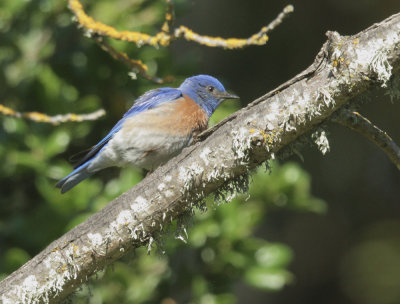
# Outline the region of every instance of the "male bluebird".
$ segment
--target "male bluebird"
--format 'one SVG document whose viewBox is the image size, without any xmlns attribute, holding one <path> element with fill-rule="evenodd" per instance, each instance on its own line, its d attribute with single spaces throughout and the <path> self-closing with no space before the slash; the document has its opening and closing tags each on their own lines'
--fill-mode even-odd
<svg viewBox="0 0 400 304">
<path fill-rule="evenodd" d="M 225 88 L 216 78 L 206 75 L 199 75 L 188 78 L 177 88 L 161 88 L 148 91 L 136 100 L 134 104 L 124 115 L 111 130 L 106 137 L 90 149 L 88 153 L 78 162 L 71 173 L 59 181 L 56 185 L 64 193 L 69 190 L 83 180 L 100 170 L 112 166 L 124 166 L 131 165 L 149 170 L 154 169 L 174 156 L 191 143 L 193 138 L 208 127 L 208 120 L 220 103 L 225 99 L 239 98 L 237 96 L 226 92 Z"/>
</svg>

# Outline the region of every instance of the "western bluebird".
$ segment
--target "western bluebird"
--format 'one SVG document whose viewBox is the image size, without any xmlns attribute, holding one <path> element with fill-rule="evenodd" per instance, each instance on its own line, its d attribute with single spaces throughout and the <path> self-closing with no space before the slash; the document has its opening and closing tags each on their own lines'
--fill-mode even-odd
<svg viewBox="0 0 400 304">
<path fill-rule="evenodd" d="M 206 75 L 199 75 L 188 78 L 177 88 L 162 88 L 151 90 L 138 98 L 134 104 L 100 142 L 91 148 L 87 154 L 78 162 L 71 173 L 59 181 L 56 185 L 64 193 L 69 190 L 83 180 L 100 170 L 112 166 L 124 166 L 131 165 L 149 170 L 154 169 L 174 156 L 191 143 L 193 138 L 208 127 L 208 122 L 210 117 L 221 102 L 225 99 L 239 98 L 237 96 L 226 92 L 225 88 L 216 78 Z"/>
</svg>

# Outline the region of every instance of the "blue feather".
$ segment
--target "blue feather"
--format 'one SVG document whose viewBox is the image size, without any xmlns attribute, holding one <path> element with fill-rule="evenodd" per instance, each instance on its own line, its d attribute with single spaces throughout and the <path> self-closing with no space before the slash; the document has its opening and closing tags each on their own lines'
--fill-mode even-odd
<svg viewBox="0 0 400 304">
<path fill-rule="evenodd" d="M 89 173 L 86 169 L 89 164 L 90 164 L 91 160 L 89 160 L 82 165 L 78 167 L 74 170 L 68 175 L 59 181 L 57 182 L 56 186 L 57 188 L 61 188 L 61 193 L 65 193 L 83 180 L 87 178 L 93 174 L 94 173 Z"/>
<path fill-rule="evenodd" d="M 169 102 L 173 102 L 173 101 L 182 97 L 182 92 L 175 88 L 170 88 L 160 88 L 148 91 L 137 99 L 132 107 L 126 112 L 121 120 L 125 119 L 124 118 L 132 116 L 150 109 L 154 108 L 162 103 Z"/>
<path fill-rule="evenodd" d="M 168 102 L 172 102 L 178 98 L 182 97 L 182 93 L 178 89 L 170 88 L 159 88 L 147 92 L 143 95 L 138 98 L 134 104 L 124 115 L 122 119 L 120 119 L 107 135 L 98 143 L 90 149 L 88 153 L 76 164 L 75 163 L 74 169 L 77 168 L 89 160 L 95 157 L 113 136 L 116 133 L 120 130 L 126 119 L 126 118 L 134 116 L 140 113 L 150 109 L 154 108 L 163 103 Z"/>
<path fill-rule="evenodd" d="M 59 181 L 56 185 L 57 188 L 61 188 L 61 192 L 65 193 L 83 180 L 91 176 L 94 172 L 89 172 L 87 168 L 92 160 L 94 158 L 98 155 L 111 138 L 120 130 L 126 119 L 126 118 L 134 116 L 147 110 L 152 109 L 165 102 L 172 102 L 182 96 L 182 92 L 177 89 L 171 88 L 161 88 L 149 91 L 137 99 L 133 106 L 125 113 L 122 119 L 120 119 L 107 135 L 98 143 L 90 149 L 90 150 L 74 167 L 75 170 Z"/>
</svg>

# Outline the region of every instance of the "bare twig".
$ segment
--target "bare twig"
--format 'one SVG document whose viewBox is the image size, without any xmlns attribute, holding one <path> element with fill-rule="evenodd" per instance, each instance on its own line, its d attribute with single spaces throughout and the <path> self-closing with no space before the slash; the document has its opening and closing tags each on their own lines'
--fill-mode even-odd
<svg viewBox="0 0 400 304">
<path fill-rule="evenodd" d="M 163 80 L 157 77 L 152 77 L 147 74 L 147 66 L 139 60 L 131 60 L 125 53 L 121 53 L 105 43 L 103 39 L 97 37 L 107 37 L 134 43 L 139 47 L 145 44 L 155 47 L 161 46 L 165 47 L 169 46 L 171 42 L 181 37 L 189 41 L 195 42 L 199 44 L 211 47 L 219 47 L 227 49 L 240 49 L 248 46 L 257 45 L 265 45 L 269 39 L 267 34 L 278 26 L 294 9 L 292 5 L 288 5 L 284 9 L 268 26 L 264 26 L 260 31 L 245 39 L 213 37 L 201 35 L 182 25 L 173 31 L 172 27 L 174 18 L 173 15 L 173 4 L 172 0 L 166 0 L 167 8 L 165 16 L 165 20 L 159 32 L 153 36 L 144 33 L 131 31 L 119 31 L 112 27 L 95 20 L 86 14 L 81 3 L 77 0 L 68 0 L 68 6 L 74 14 L 80 26 L 84 28 L 89 36 L 95 35 L 97 40 L 105 51 L 109 52 L 112 57 L 126 64 L 129 68 L 138 70 L 140 76 L 158 83 L 171 81 L 172 77 L 167 77 Z"/>
<path fill-rule="evenodd" d="M 279 15 L 268 25 L 266 30 L 265 32 L 267 33 L 273 30 L 282 23 L 284 19 L 290 15 L 294 10 L 294 6 L 292 5 L 287 5 Z"/>
<path fill-rule="evenodd" d="M 148 67 L 141 60 L 137 60 L 131 59 L 127 54 L 118 51 L 105 41 L 102 36 L 95 36 L 96 41 L 103 50 L 107 52 L 115 59 L 120 61 L 130 68 L 133 71 L 129 74 L 132 76 L 137 74 L 144 78 L 152 81 L 159 84 L 167 83 L 173 81 L 174 77 L 170 76 L 164 78 L 160 78 L 155 76 L 152 76 L 147 73 Z"/>
<path fill-rule="evenodd" d="M 51 116 L 38 112 L 18 112 L 10 108 L 0 104 L 0 113 L 4 115 L 9 116 L 16 118 L 22 118 L 30 120 L 37 122 L 45 123 L 49 123 L 55 125 L 62 123 L 69 122 L 78 122 L 92 120 L 96 120 L 105 114 L 105 111 L 102 109 L 96 111 L 88 114 L 75 114 L 71 113 L 59 115 Z"/>
<path fill-rule="evenodd" d="M 147 34 L 138 32 L 123 31 L 119 31 L 112 27 L 100 22 L 96 21 L 91 17 L 87 15 L 83 8 L 82 4 L 77 0 L 69 0 L 68 3 L 69 7 L 74 14 L 76 18 L 78 23 L 86 30 L 87 30 L 89 35 L 96 34 L 101 36 L 105 36 L 116 39 L 135 43 L 140 46 L 146 44 L 153 46 L 163 45 L 166 42 L 159 36 L 151 36 Z M 165 37 L 165 34 L 161 35 Z"/>
<path fill-rule="evenodd" d="M 181 37 L 194 42 L 212 47 L 219 47 L 231 49 L 238 49 L 252 45 L 265 45 L 269 38 L 266 34 L 272 30 L 277 26 L 294 10 L 292 5 L 288 5 L 284 9 L 269 25 L 264 27 L 257 33 L 246 39 L 230 38 L 226 38 L 203 36 L 194 32 L 185 26 L 181 26 L 171 34 L 171 29 L 173 18 L 172 10 L 173 8 L 171 0 L 167 1 L 167 8 L 166 19 L 162 27 L 162 31 L 153 36 L 144 33 L 131 31 L 119 31 L 112 27 L 95 20 L 86 14 L 81 3 L 77 0 L 68 0 L 69 7 L 76 17 L 79 24 L 91 34 L 96 34 L 102 36 L 106 36 L 115 39 L 135 43 L 139 46 L 146 44 L 155 47 L 162 46 L 166 47 L 174 40 Z"/>
<path fill-rule="evenodd" d="M 170 34 L 173 27 L 174 17 L 174 10 L 173 1 L 171 0 L 166 0 L 167 6 L 167 7 L 164 24 L 162 25 L 161 30 L 166 33 L 169 34 Z"/>
<path fill-rule="evenodd" d="M 180 26 L 179 28 L 175 30 L 175 38 L 183 37 L 187 40 L 197 42 L 197 43 L 211 47 L 220 47 L 228 49 L 237 49 L 249 46 L 256 45 L 262 45 L 266 44 L 269 38 L 267 34 L 279 25 L 290 13 L 294 11 L 294 7 L 291 5 L 287 5 L 284 9 L 268 26 L 264 26 L 260 31 L 254 34 L 250 37 L 246 39 L 231 38 L 225 39 L 220 37 L 216 37 L 204 36 L 196 33 L 184 26 Z"/>
<path fill-rule="evenodd" d="M 337 117 L 335 117 L 334 121 L 343 125 L 353 130 L 358 132 L 367 138 L 379 147 L 382 151 L 386 153 L 389 158 L 396 166 L 400 171 L 400 148 L 387 133 L 379 128 L 366 118 L 357 112 L 345 109 L 341 111 Z"/>
<path fill-rule="evenodd" d="M 216 37 L 204 36 L 196 33 L 184 26 L 180 26 L 179 28 L 175 30 L 175 38 L 183 37 L 187 40 L 196 42 L 202 45 L 205 45 L 209 47 L 219 47 L 227 49 L 238 49 L 254 45 L 262 45 L 266 44 L 269 38 L 267 34 L 277 27 L 290 13 L 294 11 L 294 7 L 291 5 L 287 5 L 284 9 L 268 26 L 264 26 L 260 31 L 254 34 L 250 37 L 246 39 L 230 38 L 225 39 L 220 37 Z"/>
</svg>

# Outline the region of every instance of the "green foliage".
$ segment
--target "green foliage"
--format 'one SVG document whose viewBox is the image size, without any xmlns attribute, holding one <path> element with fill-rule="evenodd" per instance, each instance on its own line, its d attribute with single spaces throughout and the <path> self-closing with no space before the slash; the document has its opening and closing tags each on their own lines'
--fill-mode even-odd
<svg viewBox="0 0 400 304">
<path fill-rule="evenodd" d="M 101 208 L 118 195 L 142 179 L 142 172 L 133 169 L 107 170 L 88 180 L 63 196 L 54 187 L 55 182 L 70 172 L 72 166 L 67 162 L 68 156 L 97 142 L 112 126 L 130 105 L 132 98 L 156 86 L 143 80 L 131 81 L 127 75 L 128 70 L 106 54 L 92 41 L 84 37 L 72 22 L 64 1 L 39 0 L 35 1 L 18 1 L 6 0 L 0 11 L 0 82 L 1 103 L 20 111 L 38 111 L 52 115 L 73 112 L 87 112 L 103 107 L 107 110 L 107 118 L 96 122 L 68 123 L 57 127 L 1 116 L 0 121 L 0 179 L 1 186 L 0 208 L 0 278 L 4 277 L 19 267 L 51 242 Z M 292 258 L 292 251 L 284 244 L 272 243 L 255 236 L 266 223 L 269 211 L 281 207 L 304 211 L 324 212 L 325 203 L 310 195 L 310 177 L 297 165 L 290 163 L 279 166 L 274 162 L 271 175 L 260 168 L 253 176 L 249 194 L 238 197 L 228 204 L 216 206 L 212 198 L 207 199 L 208 212 L 197 211 L 187 230 L 188 238 L 182 229 L 178 229 L 178 235 L 187 239 L 187 244 L 174 237 L 174 230 L 162 237 L 163 243 L 157 246 L 166 253 L 148 255 L 145 249 L 138 249 L 133 255 L 116 262 L 94 278 L 75 295 L 78 302 L 105 303 L 142 303 L 166 301 L 170 298 L 193 303 L 235 303 L 234 287 L 239 281 L 265 291 L 278 291 L 293 279 L 287 268 Z M 151 33 L 162 23 L 163 1 L 157 1 L 101 0 L 92 2 L 87 8 L 90 14 L 119 28 L 139 29 Z M 140 48 L 115 41 L 116 47 L 149 64 L 150 72 L 161 76 L 171 74 L 177 77 L 177 82 L 184 78 L 176 67 L 172 68 L 167 50 L 156 50 L 148 47 Z M 240 107 L 233 101 L 228 101 L 213 115 L 212 124 Z"/>
</svg>

